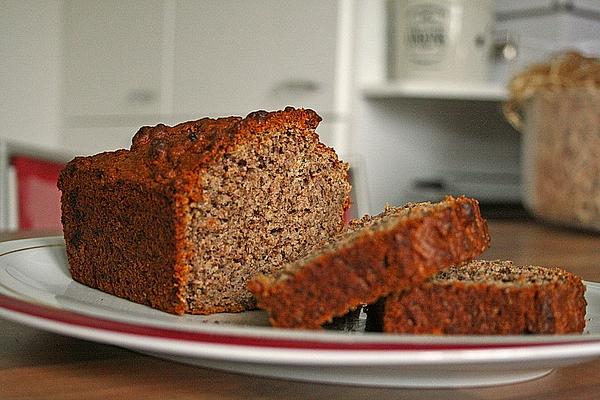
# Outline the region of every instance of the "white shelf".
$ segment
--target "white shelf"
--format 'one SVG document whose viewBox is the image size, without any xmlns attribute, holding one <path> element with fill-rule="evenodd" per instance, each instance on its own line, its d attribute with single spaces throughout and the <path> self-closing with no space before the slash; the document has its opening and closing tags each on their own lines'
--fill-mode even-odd
<svg viewBox="0 0 600 400">
<path fill-rule="evenodd" d="M 380 84 L 368 85 L 363 88 L 363 95 L 367 98 L 420 98 L 443 99 L 468 100 L 491 101 L 502 101 L 507 99 L 507 92 L 504 86 L 494 83 L 465 84 L 457 85 L 451 82 L 434 82 L 412 81 L 399 81 L 397 82 L 387 82 Z"/>
</svg>

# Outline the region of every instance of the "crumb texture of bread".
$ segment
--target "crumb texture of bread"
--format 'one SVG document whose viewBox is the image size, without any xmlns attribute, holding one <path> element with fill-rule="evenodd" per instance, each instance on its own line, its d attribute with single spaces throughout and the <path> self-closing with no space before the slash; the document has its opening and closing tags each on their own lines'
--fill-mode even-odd
<svg viewBox="0 0 600 400">
<path fill-rule="evenodd" d="M 247 290 L 246 283 L 255 273 L 271 273 L 341 230 L 344 212 L 349 205 L 348 165 L 339 160 L 334 151 L 321 143 L 315 130 L 321 119 L 314 111 L 289 107 L 277 112 L 256 111 L 246 117 L 206 118 L 171 126 L 143 127 L 134 135 L 130 149 L 75 158 L 62 171 L 58 184 L 62 194 L 62 220 L 70 271 L 74 279 L 89 286 L 172 313 L 193 313 L 236 312 L 255 308 L 254 298 Z"/>
<path fill-rule="evenodd" d="M 438 274 L 423 284 L 403 292 L 397 292 L 387 297 L 380 305 L 369 312 L 369 318 L 375 318 L 380 321 L 374 325 L 382 325 L 383 331 L 391 333 L 424 334 L 493 335 L 522 334 L 562 334 L 582 332 L 585 326 L 586 301 L 584 297 L 585 287 L 580 278 L 562 269 L 536 266 L 518 266 L 509 261 L 488 261 L 476 260 L 465 264 L 453 267 Z"/>
<path fill-rule="evenodd" d="M 380 297 L 407 287 L 417 285 L 442 269 L 473 258 L 482 253 L 488 246 L 490 240 L 486 222 L 481 217 L 477 201 L 463 196 L 456 198 L 450 196 L 438 203 L 417 203 L 399 207 L 387 207 L 381 214 L 352 221 L 345 231 L 332 237 L 328 242 L 276 273 L 257 277 L 248 283 L 250 290 L 257 297 L 259 307 L 268 310 L 272 326 L 310 329 L 317 329 L 337 316 L 341 316 L 361 305 L 374 302 Z"/>
<path fill-rule="evenodd" d="M 255 138 L 256 143 L 247 143 L 227 155 L 221 163 L 215 164 L 202 175 L 203 196 L 201 200 L 190 204 L 189 240 L 197 244 L 198 249 L 190 264 L 193 268 L 187 294 L 191 312 L 244 310 L 256 307 L 255 297 L 247 290 L 248 279 L 253 275 L 275 273 L 285 264 L 302 256 L 313 247 L 322 243 L 343 227 L 343 213 L 349 192 L 347 170 L 339 167 L 337 159 L 319 143 L 316 135 L 306 135 L 297 129 L 281 130 L 275 129 Z M 213 307 L 214 302 L 222 306 Z"/>
</svg>

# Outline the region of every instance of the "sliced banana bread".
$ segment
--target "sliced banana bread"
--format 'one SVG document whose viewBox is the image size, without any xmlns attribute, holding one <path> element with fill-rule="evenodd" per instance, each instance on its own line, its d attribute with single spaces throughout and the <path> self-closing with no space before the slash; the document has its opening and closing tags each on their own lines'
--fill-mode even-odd
<svg viewBox="0 0 600 400">
<path fill-rule="evenodd" d="M 343 215 L 349 203 L 348 165 L 338 160 L 334 151 L 321 143 L 315 130 L 321 119 L 313 110 L 287 108 L 277 112 L 257 111 L 245 117 L 206 118 L 173 126 L 159 125 L 140 129 L 134 137 L 131 149 L 75 158 L 62 172 L 58 183 L 62 193 L 62 219 L 70 272 L 75 280 L 95 288 L 172 313 L 194 313 L 235 312 L 255 308 L 255 299 L 246 287 L 247 281 L 256 273 L 273 273 L 341 230 L 344 224 Z"/>
<path fill-rule="evenodd" d="M 488 335 L 536 333 L 541 334 L 577 333 L 583 331 L 585 324 L 586 302 L 584 296 L 585 288 L 580 278 L 560 268 L 548 268 L 537 266 L 518 266 L 509 261 L 484 261 L 476 260 L 441 272 L 420 286 L 392 294 L 369 312 L 368 319 L 375 318 L 381 321 L 385 332 L 420 334 L 477 334 Z"/>
<path fill-rule="evenodd" d="M 353 221 L 343 233 L 332 238 L 330 242 L 316 249 L 305 257 L 289 264 L 271 276 L 261 275 L 250 281 L 248 287 L 258 300 L 258 306 L 268 311 L 272 326 L 317 329 L 336 316 L 341 316 L 361 305 L 374 302 L 380 297 L 409 286 L 417 285 L 442 269 L 473 258 L 485 250 L 489 243 L 487 224 L 481 217 L 477 200 L 464 197 L 449 197 L 438 203 L 418 203 L 400 207 L 387 207 L 381 214 Z"/>
</svg>

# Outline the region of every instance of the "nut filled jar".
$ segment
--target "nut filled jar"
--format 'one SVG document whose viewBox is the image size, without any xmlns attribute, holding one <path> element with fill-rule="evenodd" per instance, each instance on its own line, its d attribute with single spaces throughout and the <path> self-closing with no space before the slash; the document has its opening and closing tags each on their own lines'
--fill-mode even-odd
<svg viewBox="0 0 600 400">
<path fill-rule="evenodd" d="M 547 64 L 536 65 L 515 77 L 510 83 L 510 99 L 505 106 L 505 114 L 511 123 L 523 133 L 522 148 L 522 176 L 523 198 L 526 207 L 539 219 L 562 225 L 600 231 L 600 63 L 597 59 L 586 57 L 573 51 L 557 57 Z"/>
</svg>

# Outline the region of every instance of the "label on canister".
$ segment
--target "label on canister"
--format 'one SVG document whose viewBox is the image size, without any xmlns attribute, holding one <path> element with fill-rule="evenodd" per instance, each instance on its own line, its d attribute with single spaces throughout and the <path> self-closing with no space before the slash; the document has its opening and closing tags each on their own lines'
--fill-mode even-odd
<svg viewBox="0 0 600 400">
<path fill-rule="evenodd" d="M 411 63 L 422 65 L 429 65 L 441 63 L 446 57 L 449 45 L 450 13 L 450 9 L 449 4 L 418 3 L 407 7 L 406 12 L 407 19 L 406 24 L 406 33 L 399 39 L 404 41 L 405 55 Z"/>
<path fill-rule="evenodd" d="M 391 78 L 399 80 L 408 79 L 483 81 L 487 79 L 492 31 L 492 20 L 493 4 L 491 0 L 391 0 L 390 5 L 390 32 Z"/>
</svg>

